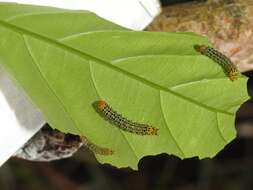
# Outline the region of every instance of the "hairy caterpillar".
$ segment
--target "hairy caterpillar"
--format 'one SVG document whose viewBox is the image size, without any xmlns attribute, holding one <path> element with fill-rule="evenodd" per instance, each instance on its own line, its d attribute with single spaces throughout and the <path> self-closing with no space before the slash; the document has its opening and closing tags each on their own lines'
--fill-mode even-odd
<svg viewBox="0 0 253 190">
<path fill-rule="evenodd" d="M 105 101 L 100 100 L 100 101 L 95 102 L 95 107 L 98 112 L 106 119 L 110 121 L 109 122 L 113 124 L 119 128 L 128 132 L 133 133 L 140 135 L 157 135 L 159 129 L 148 125 L 146 124 L 142 124 L 135 122 L 129 120 L 125 118 L 112 109 Z"/>
<path fill-rule="evenodd" d="M 204 45 L 195 45 L 194 47 L 196 51 L 197 51 L 206 56 L 210 58 L 214 61 L 221 65 L 225 73 L 229 78 L 232 81 L 236 80 L 238 77 L 240 73 L 237 68 L 231 60 L 227 57 L 218 51 L 211 47 Z"/>
<path fill-rule="evenodd" d="M 103 155 L 112 155 L 113 153 L 113 151 L 107 148 L 101 147 L 94 144 L 87 139 L 87 137 L 83 136 L 82 135 L 81 139 L 84 145 L 88 147 L 88 149 L 90 149 L 93 153 Z"/>
</svg>

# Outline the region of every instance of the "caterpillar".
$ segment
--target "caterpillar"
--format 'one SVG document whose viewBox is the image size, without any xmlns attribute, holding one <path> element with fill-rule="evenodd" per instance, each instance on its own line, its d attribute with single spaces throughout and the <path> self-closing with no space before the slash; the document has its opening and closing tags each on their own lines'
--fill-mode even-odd
<svg viewBox="0 0 253 190">
<path fill-rule="evenodd" d="M 101 100 L 94 102 L 95 107 L 99 114 L 111 123 L 117 127 L 123 130 L 128 132 L 133 133 L 140 135 L 157 135 L 159 129 L 146 124 L 143 124 L 131 121 L 119 114 L 110 107 L 105 101 Z"/>
<path fill-rule="evenodd" d="M 101 147 L 97 145 L 94 144 L 87 139 L 87 137 L 83 136 L 82 135 L 81 139 L 84 145 L 95 154 L 106 155 L 112 155 L 114 152 L 111 150 L 107 148 Z"/>
<path fill-rule="evenodd" d="M 206 56 L 210 58 L 217 63 L 222 66 L 224 72 L 229 78 L 232 81 L 236 80 L 239 76 L 240 73 L 237 68 L 231 60 L 223 54 L 218 51 L 215 49 L 206 45 L 195 45 L 194 47 L 196 51 L 197 51 Z"/>
</svg>

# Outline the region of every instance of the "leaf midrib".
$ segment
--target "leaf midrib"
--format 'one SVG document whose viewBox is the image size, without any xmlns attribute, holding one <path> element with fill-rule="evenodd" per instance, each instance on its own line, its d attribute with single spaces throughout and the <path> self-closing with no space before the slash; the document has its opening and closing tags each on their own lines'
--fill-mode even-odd
<svg viewBox="0 0 253 190">
<path fill-rule="evenodd" d="M 33 32 L 10 23 L 3 21 L 5 20 L 0 20 L 0 25 L 5 28 L 9 29 L 20 34 L 30 36 L 34 38 L 46 42 L 44 43 L 48 43 L 65 50 L 75 55 L 85 59 L 88 60 L 93 61 L 109 68 L 113 70 L 121 73 L 126 75 L 131 78 L 143 83 L 160 91 L 164 91 L 172 94 L 187 101 L 191 102 L 199 106 L 207 109 L 214 112 L 218 112 L 223 113 L 229 115 L 234 115 L 228 112 L 211 107 L 210 107 L 199 102 L 191 99 L 173 91 L 169 89 L 154 83 L 150 82 L 150 81 L 133 74 L 127 71 L 117 67 L 101 59 L 88 54 L 83 52 L 79 50 L 61 43 L 58 41 L 39 34 Z M 89 64 L 89 62 L 86 63 Z"/>
</svg>

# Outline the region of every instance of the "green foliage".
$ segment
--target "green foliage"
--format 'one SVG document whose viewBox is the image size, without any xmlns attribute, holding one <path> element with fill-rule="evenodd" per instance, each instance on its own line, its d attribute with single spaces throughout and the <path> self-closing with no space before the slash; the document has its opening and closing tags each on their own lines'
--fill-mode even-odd
<svg viewBox="0 0 253 190">
<path fill-rule="evenodd" d="M 172 154 L 184 158 L 196 156 L 201 158 L 213 156 L 235 137 L 234 123 L 235 113 L 240 105 L 248 98 L 246 87 L 246 78 L 242 76 L 235 82 L 231 82 L 225 75 L 219 65 L 194 50 L 193 44 L 208 44 L 208 40 L 204 37 L 189 33 L 169 33 L 133 32 L 102 19 L 92 13 L 83 11 L 71 11 L 51 8 L 0 3 L 0 62 L 13 76 L 17 82 L 26 92 L 34 103 L 43 113 L 51 126 L 67 133 L 85 135 L 95 144 L 112 149 L 115 153 L 111 156 L 96 156 L 101 163 L 109 163 L 118 167 L 125 167 L 129 166 L 136 169 L 139 160 L 146 155 L 153 155 L 164 153 Z M 121 131 L 107 122 L 97 114 L 92 106 L 93 102 L 100 99 L 106 100 L 115 110 L 132 120 L 149 124 L 160 129 L 158 136 L 140 136 Z"/>
</svg>

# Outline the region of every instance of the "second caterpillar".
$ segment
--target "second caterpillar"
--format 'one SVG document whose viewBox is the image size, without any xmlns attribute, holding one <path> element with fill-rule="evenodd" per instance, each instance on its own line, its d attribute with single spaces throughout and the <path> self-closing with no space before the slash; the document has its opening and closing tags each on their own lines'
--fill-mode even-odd
<svg viewBox="0 0 253 190">
<path fill-rule="evenodd" d="M 206 56 L 210 58 L 217 63 L 222 67 L 225 73 L 229 78 L 232 81 L 236 80 L 239 77 L 240 73 L 237 68 L 235 64 L 227 57 L 226 56 L 215 49 L 206 45 L 195 45 L 194 47 L 196 51 L 200 52 L 201 54 Z"/>
<path fill-rule="evenodd" d="M 133 133 L 140 135 L 157 135 L 159 129 L 148 125 L 147 124 L 143 124 L 131 121 L 119 114 L 110 107 L 105 101 L 101 100 L 94 103 L 96 109 L 99 113 L 101 115 L 111 123 L 123 130 L 128 132 Z"/>
<path fill-rule="evenodd" d="M 95 154 L 106 155 L 111 155 L 115 152 L 110 149 L 103 147 L 101 147 L 93 143 L 84 136 L 82 136 L 81 139 L 84 145 Z"/>
</svg>

